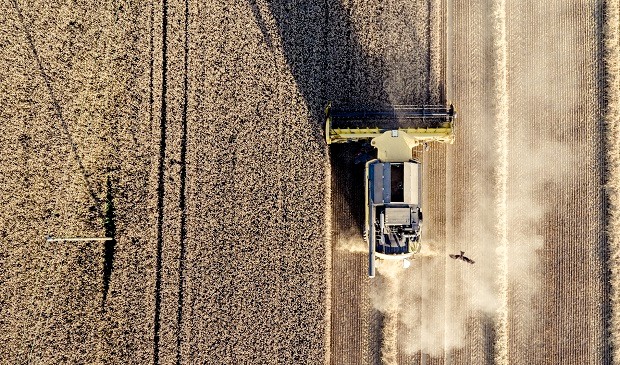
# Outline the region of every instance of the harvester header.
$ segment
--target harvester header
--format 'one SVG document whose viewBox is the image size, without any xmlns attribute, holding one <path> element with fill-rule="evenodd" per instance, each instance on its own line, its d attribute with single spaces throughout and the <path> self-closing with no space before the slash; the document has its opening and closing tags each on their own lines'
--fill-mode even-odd
<svg viewBox="0 0 620 365">
<path fill-rule="evenodd" d="M 326 108 L 326 120 L 325 135 L 327 144 L 348 142 L 374 138 L 389 130 L 400 130 L 421 143 L 434 141 L 448 143 L 452 143 L 454 139 L 453 120 L 457 117 L 453 105 L 446 106 L 438 105 L 395 105 L 388 109 L 374 110 L 357 110 L 333 109 L 330 102 Z M 393 125 L 394 121 L 398 125 Z"/>
</svg>

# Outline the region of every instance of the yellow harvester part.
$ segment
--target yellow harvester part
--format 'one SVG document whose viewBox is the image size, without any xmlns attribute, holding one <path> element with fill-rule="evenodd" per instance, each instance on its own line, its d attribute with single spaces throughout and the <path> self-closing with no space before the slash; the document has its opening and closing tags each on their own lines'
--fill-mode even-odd
<svg viewBox="0 0 620 365">
<path fill-rule="evenodd" d="M 427 118 L 439 117 L 446 120 L 434 128 L 399 128 L 398 131 L 407 135 L 411 138 L 416 141 L 416 145 L 424 143 L 435 142 L 439 142 L 452 144 L 454 141 L 454 127 L 453 120 L 456 115 L 452 106 L 441 114 L 428 114 Z M 325 136 L 327 144 L 352 142 L 368 139 L 372 139 L 380 136 L 391 129 L 386 128 L 372 127 L 344 128 L 332 128 L 332 117 L 330 113 L 331 104 L 326 107 L 326 113 Z M 424 117 L 419 118 L 424 120 Z M 424 110 L 422 107 L 422 114 Z"/>
<path fill-rule="evenodd" d="M 381 135 L 387 131 L 385 129 L 375 128 L 330 128 L 330 123 L 328 120 L 326 131 L 326 141 L 328 144 L 335 143 L 343 143 L 353 141 L 358 141 L 364 139 L 372 139 Z M 403 132 L 418 141 L 418 143 L 433 142 L 440 142 L 452 144 L 454 141 L 452 122 L 448 123 L 443 123 L 442 127 L 436 128 L 399 128 L 398 131 Z"/>
</svg>

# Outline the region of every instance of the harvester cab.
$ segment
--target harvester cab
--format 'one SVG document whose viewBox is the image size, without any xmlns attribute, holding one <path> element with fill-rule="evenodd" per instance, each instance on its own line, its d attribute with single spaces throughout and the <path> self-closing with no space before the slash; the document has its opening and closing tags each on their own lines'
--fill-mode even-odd
<svg viewBox="0 0 620 365">
<path fill-rule="evenodd" d="M 433 142 L 454 143 L 454 121 L 456 114 L 452 105 L 446 106 L 394 106 L 389 109 L 369 111 L 333 109 L 330 103 L 326 109 L 326 120 L 325 135 L 327 144 L 370 140 L 370 144 L 376 149 L 377 157 L 366 162 L 365 169 L 365 218 L 364 237 L 368 245 L 369 259 L 368 276 L 375 277 L 375 260 L 395 260 L 402 261 L 404 267 L 408 267 L 413 256 L 421 250 L 422 220 L 422 159 L 420 155 L 424 149 L 418 148 Z M 373 123 L 379 127 L 370 127 Z"/>
</svg>

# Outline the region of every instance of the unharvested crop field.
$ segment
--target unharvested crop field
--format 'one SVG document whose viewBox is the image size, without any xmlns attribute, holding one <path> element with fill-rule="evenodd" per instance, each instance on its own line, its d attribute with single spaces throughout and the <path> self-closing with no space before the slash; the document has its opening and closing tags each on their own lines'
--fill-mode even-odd
<svg viewBox="0 0 620 365">
<path fill-rule="evenodd" d="M 130 364 L 620 364 L 619 313 L 620 224 L 618 183 L 620 179 L 620 7 L 617 0 L 571 1 L 442 0 L 230 1 L 163 0 L 148 2 L 2 0 L 0 18 L 0 232 L 0 364 L 112 363 Z M 363 218 L 363 170 L 353 162 L 358 146 L 325 146 L 323 108 L 328 103 L 364 106 L 453 102 L 458 111 L 455 145 L 433 145 L 424 156 L 425 249 L 408 270 L 383 265 L 373 280 L 366 278 L 366 249 L 360 235 Z M 115 237 L 109 242 L 45 242 L 48 234 L 58 237 Z M 446 256 L 461 250 L 477 262 L 467 266 Z"/>
</svg>

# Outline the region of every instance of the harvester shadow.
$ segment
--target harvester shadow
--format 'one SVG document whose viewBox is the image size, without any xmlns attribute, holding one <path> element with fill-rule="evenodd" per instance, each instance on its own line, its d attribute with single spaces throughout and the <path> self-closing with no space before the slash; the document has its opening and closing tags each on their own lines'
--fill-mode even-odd
<svg viewBox="0 0 620 365">
<path fill-rule="evenodd" d="M 275 0 L 268 4 L 277 25 L 286 61 L 309 110 L 312 141 L 324 146 L 325 108 L 329 101 L 335 106 L 352 108 L 387 105 L 388 97 L 383 85 L 385 72 L 383 60 L 364 51 L 360 43 L 351 19 L 351 11 L 338 1 L 317 4 L 310 2 L 299 2 L 293 5 L 284 0 Z M 326 158 L 330 159 L 332 206 L 327 209 L 326 214 L 331 214 L 333 242 L 337 242 L 338 232 L 350 232 L 353 226 L 361 237 L 364 214 L 364 193 L 363 164 L 352 164 L 359 149 L 358 143 L 329 146 Z M 340 291 L 353 298 L 363 298 L 369 289 L 363 285 L 356 285 L 338 274 L 331 278 L 333 291 Z M 372 353 L 380 338 L 383 317 L 375 310 L 368 314 L 371 336 L 370 349 L 363 349 Z M 332 352 L 335 360 L 341 350 L 346 351 L 350 343 L 365 343 L 362 339 L 366 334 L 359 331 L 357 340 L 338 338 L 332 334 Z M 351 257 L 360 272 L 359 278 L 366 276 L 365 257 Z M 332 313 L 332 328 L 341 328 L 348 319 Z M 348 308 L 354 312 L 359 311 L 354 308 Z M 262 20 L 257 18 L 259 27 Z M 374 364 L 381 360 L 376 358 Z"/>
<path fill-rule="evenodd" d="M 348 108 L 388 105 L 388 97 L 383 85 L 385 71 L 382 59 L 378 57 L 369 55 L 363 50 L 353 27 L 349 9 L 339 2 L 328 2 L 318 5 L 308 2 L 297 3 L 293 6 L 286 0 L 277 0 L 268 4 L 277 24 L 283 49 L 289 68 L 308 107 L 311 117 L 312 138 L 320 144 L 324 144 L 325 108 L 328 102 Z M 356 226 L 361 237 L 362 232 L 364 195 L 363 190 L 363 164 L 357 165 L 351 163 L 361 148 L 358 143 L 329 146 L 328 157 L 330 161 L 331 177 L 332 201 L 340 201 L 347 211 L 341 216 L 335 215 L 332 219 L 335 231 L 349 230 Z M 253 8 L 257 23 L 263 29 L 264 22 L 253 1 L 249 0 Z M 265 37 L 266 43 L 271 38 Z"/>
<path fill-rule="evenodd" d="M 311 2 L 299 2 L 294 4 L 286 0 L 275 0 L 267 4 L 278 28 L 281 44 L 288 66 L 307 105 L 311 116 L 311 125 L 313 140 L 324 144 L 325 108 L 330 101 L 334 107 L 348 109 L 380 109 L 390 106 L 393 101 L 427 105 L 432 97 L 430 89 L 419 95 L 413 90 L 402 91 L 402 95 L 390 95 L 386 89 L 385 83 L 389 78 L 389 67 L 383 57 L 369 54 L 363 47 L 352 20 L 355 8 L 337 1 L 318 4 Z M 352 162 L 360 151 L 360 146 L 356 142 L 342 145 L 330 145 L 328 149 L 331 171 L 332 201 L 343 199 L 350 212 L 350 218 L 332 217 L 336 230 L 348 230 L 355 225 L 361 234 L 364 219 L 363 164 L 355 166 Z M 248 0 L 257 24 L 263 35 L 263 41 L 268 45 L 274 45 L 259 7 L 255 0 Z M 428 42 L 420 38 L 420 47 L 429 48 Z M 420 63 L 428 62 L 427 73 L 431 72 L 429 59 Z M 419 83 L 428 82 L 429 78 L 427 74 Z"/>
<path fill-rule="evenodd" d="M 330 101 L 334 107 L 350 108 L 383 108 L 391 103 L 384 85 L 386 78 L 386 67 L 383 57 L 370 55 L 363 48 L 352 19 L 353 9 L 338 1 L 317 3 L 311 2 L 297 2 L 293 4 L 285 0 L 273 0 L 267 3 L 276 23 L 288 67 L 309 110 L 313 142 L 325 145 L 325 107 Z M 361 237 L 364 220 L 364 163 L 353 163 L 360 151 L 360 143 L 329 145 L 326 158 L 330 160 L 331 178 L 330 184 L 332 202 L 326 214 L 331 214 L 332 230 L 332 243 L 337 244 L 339 234 L 349 232 L 354 226 Z M 368 287 L 352 283 L 334 270 L 331 280 L 332 291 L 344 293 L 349 297 L 359 299 L 367 295 Z M 376 346 L 380 346 L 383 315 L 374 308 L 368 315 L 370 322 L 370 348 L 363 350 L 377 355 Z M 360 338 L 368 335 L 359 331 L 357 340 L 338 338 L 332 334 L 332 361 L 337 359 L 341 348 L 346 352 L 349 343 L 364 343 Z M 254 16 L 267 44 L 275 43 L 269 35 L 259 9 L 254 0 L 248 0 L 253 10 Z M 359 278 L 366 276 L 366 259 L 357 255 L 354 267 L 360 271 Z M 331 328 L 341 328 L 346 318 L 340 318 L 332 309 Z M 374 355 L 373 363 L 380 363 L 381 359 Z M 354 312 L 362 309 L 348 308 Z M 415 98 L 406 98 L 414 102 Z"/>
<path fill-rule="evenodd" d="M 115 207 L 113 201 L 112 186 L 110 177 L 108 177 L 107 182 L 106 203 L 104 221 L 105 237 L 112 237 L 112 240 L 104 241 L 104 256 L 103 279 L 103 289 L 102 308 L 105 308 L 107 297 L 109 290 L 112 272 L 116 242 Z"/>
<path fill-rule="evenodd" d="M 609 339 L 613 332 L 612 302 L 611 295 L 612 288 L 611 253 L 608 230 L 604 230 L 597 241 L 598 254 L 601 264 L 600 274 L 602 278 L 602 299 L 600 307 L 601 317 L 603 319 L 602 338 Z M 608 112 L 608 89 L 615 87 L 609 84 L 609 74 L 614 72 L 609 66 L 604 64 L 605 59 L 609 58 L 605 44 L 606 40 L 605 23 L 607 18 L 604 14 L 605 10 L 602 1 L 595 10 L 597 45 L 597 59 L 603 64 L 598 66 L 597 89 L 599 95 L 597 99 L 601 102 L 600 109 L 604 113 Z M 597 136 L 599 140 L 597 153 L 599 157 L 598 161 L 606 161 L 600 165 L 601 177 L 600 186 L 606 187 L 608 182 L 607 152 L 610 147 L 606 139 L 608 133 L 605 118 L 598 118 L 597 131 Z M 610 200 L 609 193 L 606 189 L 602 189 L 601 209 L 604 219 L 604 226 L 609 228 L 610 222 L 609 214 Z M 602 364 L 611 364 L 614 359 L 612 341 L 604 341 L 601 347 Z"/>
</svg>

